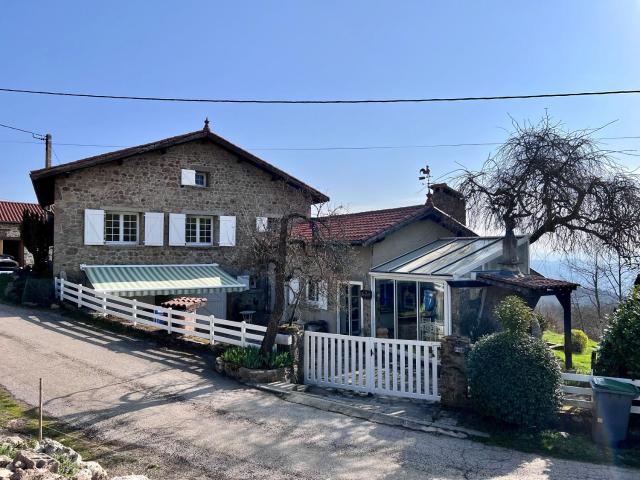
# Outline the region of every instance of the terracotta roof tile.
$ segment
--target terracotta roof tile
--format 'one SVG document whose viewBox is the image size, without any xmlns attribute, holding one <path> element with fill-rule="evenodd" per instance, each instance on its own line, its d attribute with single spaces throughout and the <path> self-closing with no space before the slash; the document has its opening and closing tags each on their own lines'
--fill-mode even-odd
<svg viewBox="0 0 640 480">
<path fill-rule="evenodd" d="M 31 212 L 43 215 L 46 212 L 37 204 L 20 202 L 4 201 L 0 201 L 0 223 L 21 223 L 23 212 L 26 208 Z"/>
<path fill-rule="evenodd" d="M 365 243 L 369 240 L 374 239 L 415 218 L 420 218 L 429 214 L 443 218 L 450 222 L 452 227 L 456 227 L 460 232 L 469 235 L 476 235 L 466 227 L 453 219 L 447 214 L 432 206 L 422 205 L 411 206 L 338 215 L 325 219 L 324 227 L 336 238 L 356 244 Z M 311 240 L 311 225 L 307 223 L 300 223 L 294 226 L 292 236 Z"/>
</svg>

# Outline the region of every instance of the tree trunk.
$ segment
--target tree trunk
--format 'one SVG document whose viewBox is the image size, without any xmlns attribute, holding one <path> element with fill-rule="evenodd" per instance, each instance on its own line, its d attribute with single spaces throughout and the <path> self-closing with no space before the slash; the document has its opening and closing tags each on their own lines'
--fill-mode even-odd
<svg viewBox="0 0 640 480">
<path fill-rule="evenodd" d="M 274 309 L 269 319 L 269 322 L 260 348 L 261 354 L 265 357 L 269 355 L 273 349 L 277 336 L 279 323 L 282 318 L 284 312 L 285 302 L 284 294 L 285 290 L 285 273 L 287 258 L 289 216 L 280 219 L 280 228 L 275 265 L 275 302 Z"/>
</svg>

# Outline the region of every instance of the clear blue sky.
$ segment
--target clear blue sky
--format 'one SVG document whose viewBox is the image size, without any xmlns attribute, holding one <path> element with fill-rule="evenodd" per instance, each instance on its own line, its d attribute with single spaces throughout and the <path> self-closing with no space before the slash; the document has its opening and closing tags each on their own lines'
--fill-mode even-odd
<svg viewBox="0 0 640 480">
<path fill-rule="evenodd" d="M 640 1 L 426 2 L 338 1 L 205 1 L 155 2 L 133 0 L 101 2 L 3 1 L 0 19 L 0 87 L 137 95 L 254 98 L 343 98 L 461 96 L 640 88 Z M 510 115 L 519 120 L 539 119 L 546 111 L 572 129 L 596 127 L 618 119 L 602 136 L 640 135 L 640 95 L 611 97 L 448 104 L 341 106 L 277 106 L 169 104 L 58 98 L 0 93 L 0 122 L 54 135 L 54 143 L 134 145 L 202 128 L 204 116 L 210 117 L 213 130 L 323 191 L 353 211 L 419 203 L 425 196 L 416 177 L 418 168 L 428 162 L 436 177 L 455 168 L 455 161 L 474 168 L 490 154 L 492 147 L 331 151 L 268 151 L 258 147 L 313 147 L 403 145 L 502 141 L 510 127 Z M 0 199 L 35 200 L 27 172 L 43 166 L 43 145 L 30 143 L 31 136 L 0 128 Z M 55 145 L 54 163 L 63 163 L 104 152 L 109 148 Z M 608 142 L 611 148 L 640 149 L 640 140 Z M 621 157 L 630 167 L 640 166 L 640 157 Z"/>
</svg>

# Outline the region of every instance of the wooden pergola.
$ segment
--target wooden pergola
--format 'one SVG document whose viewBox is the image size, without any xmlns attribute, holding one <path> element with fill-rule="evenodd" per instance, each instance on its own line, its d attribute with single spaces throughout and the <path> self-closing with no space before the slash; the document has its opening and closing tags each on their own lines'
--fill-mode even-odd
<svg viewBox="0 0 640 480">
<path fill-rule="evenodd" d="M 565 366 L 567 370 L 572 369 L 572 356 L 571 333 L 572 326 L 571 315 L 571 293 L 580 285 L 575 283 L 555 279 L 547 278 L 539 274 L 513 275 L 506 275 L 498 273 L 479 273 L 476 278 L 486 284 L 512 290 L 527 300 L 534 307 L 542 296 L 555 296 L 558 300 L 563 309 L 564 340 Z"/>
</svg>

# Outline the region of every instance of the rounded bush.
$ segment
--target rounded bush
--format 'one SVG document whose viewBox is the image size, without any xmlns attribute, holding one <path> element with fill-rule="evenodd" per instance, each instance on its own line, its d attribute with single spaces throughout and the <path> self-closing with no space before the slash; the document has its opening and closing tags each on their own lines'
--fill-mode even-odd
<svg viewBox="0 0 640 480">
<path fill-rule="evenodd" d="M 580 353 L 580 354 L 585 352 L 587 348 L 589 340 L 588 336 L 581 330 L 577 329 L 571 329 L 571 339 L 572 351 L 575 353 Z"/>
<path fill-rule="evenodd" d="M 561 404 L 561 371 L 557 359 L 542 340 L 526 335 L 518 335 L 508 332 L 500 332 L 483 338 L 475 344 L 470 354 L 468 365 L 469 383 L 472 401 L 477 411 L 482 414 L 512 424 L 531 427 L 542 427 L 551 421 Z"/>
<path fill-rule="evenodd" d="M 624 302 L 622 302 L 613 314 L 608 328 L 606 329 L 598 350 L 593 371 L 599 375 L 628 378 L 640 378 L 640 288 L 636 288 Z"/>
<path fill-rule="evenodd" d="M 514 296 L 508 296 L 498 304 L 494 311 L 495 317 L 499 320 L 505 331 L 511 332 L 515 334 L 525 334 L 530 332 L 532 322 L 534 315 L 533 311 L 520 297 Z"/>
</svg>

